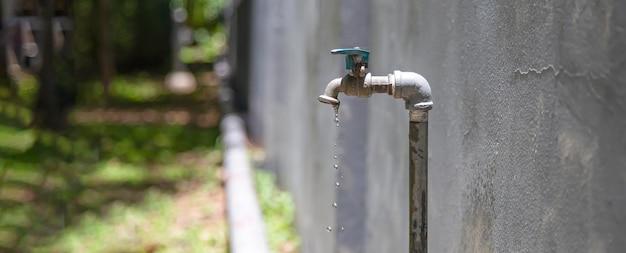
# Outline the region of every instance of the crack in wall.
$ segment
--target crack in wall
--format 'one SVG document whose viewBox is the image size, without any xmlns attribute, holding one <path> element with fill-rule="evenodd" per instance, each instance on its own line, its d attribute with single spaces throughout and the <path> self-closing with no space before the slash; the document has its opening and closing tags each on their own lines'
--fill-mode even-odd
<svg viewBox="0 0 626 253">
<path fill-rule="evenodd" d="M 549 64 L 545 66 L 540 68 L 528 67 L 526 71 L 522 70 L 522 68 L 518 68 L 512 72 L 521 75 L 526 76 L 532 73 L 539 75 L 546 71 L 550 70 L 554 72 L 554 77 L 558 76 L 562 74 L 574 78 L 585 78 L 589 80 L 596 79 L 606 79 L 608 74 L 604 73 L 596 74 L 590 71 L 576 72 L 572 72 L 560 66 L 556 67 L 552 64 Z"/>
<path fill-rule="evenodd" d="M 524 71 L 520 68 L 518 68 L 513 72 L 516 73 L 517 73 L 521 75 L 527 75 L 531 73 L 531 72 L 537 74 L 541 74 L 545 71 L 550 70 L 554 71 L 554 76 L 557 76 L 560 72 L 558 68 L 554 67 L 554 65 L 550 64 L 546 66 L 538 69 L 537 68 L 529 67 L 528 67 L 526 71 Z"/>
</svg>

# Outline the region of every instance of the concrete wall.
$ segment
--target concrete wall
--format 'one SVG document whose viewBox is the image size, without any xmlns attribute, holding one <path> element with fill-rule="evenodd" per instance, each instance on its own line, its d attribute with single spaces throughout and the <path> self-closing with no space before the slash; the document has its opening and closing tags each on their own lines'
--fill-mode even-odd
<svg viewBox="0 0 626 253">
<path fill-rule="evenodd" d="M 302 236 L 304 253 L 351 252 L 406 252 L 408 245 L 408 118 L 402 102 L 385 95 L 376 95 L 368 99 L 342 99 L 341 128 L 334 127 L 332 109 L 315 101 L 328 81 L 342 74 L 343 58 L 327 54 L 328 50 L 360 41 L 371 49 L 370 70 L 376 74 L 386 74 L 396 69 L 422 73 L 431 83 L 435 105 L 430 117 L 429 192 L 429 251 L 435 252 L 626 252 L 626 74 L 626 2 L 605 0 L 516 1 L 388 0 L 349 1 L 331 0 L 255 0 L 253 10 L 251 84 L 251 129 L 267 149 L 268 168 L 276 171 L 283 186 L 293 192 L 298 210 L 298 228 Z M 332 156 L 333 143 L 339 143 L 340 163 L 344 176 L 342 187 L 336 190 Z M 346 7 L 367 10 L 354 18 L 346 18 Z M 343 232 L 326 232 L 325 226 L 351 225 Z M 333 209 L 330 203 L 339 199 L 339 208 Z"/>
</svg>

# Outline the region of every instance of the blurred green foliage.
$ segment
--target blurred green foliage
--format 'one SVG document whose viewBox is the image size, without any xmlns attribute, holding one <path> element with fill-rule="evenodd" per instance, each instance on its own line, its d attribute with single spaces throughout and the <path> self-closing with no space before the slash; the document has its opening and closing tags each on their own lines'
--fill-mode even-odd
<svg viewBox="0 0 626 253">
<path fill-rule="evenodd" d="M 186 63 L 211 63 L 222 51 L 227 43 L 223 21 L 222 12 L 227 0 L 135 0 L 133 1 L 111 1 L 110 26 L 115 62 L 119 73 L 129 73 L 137 71 L 162 72 L 169 70 L 171 51 L 171 31 L 170 10 L 171 6 L 181 6 L 186 9 L 188 14 L 187 25 L 192 29 L 193 37 L 193 42 L 182 50 L 180 57 Z M 77 69 L 83 79 L 88 79 L 98 74 L 98 28 L 98 16 L 97 1 L 74 1 L 74 9 L 75 29 L 74 38 L 75 58 Z"/>
<path fill-rule="evenodd" d="M 109 97 L 107 103 L 110 106 L 123 107 L 141 107 L 148 108 L 170 107 L 174 106 L 179 107 L 184 107 L 197 111 L 204 111 L 213 106 L 217 106 L 217 101 L 213 99 L 217 94 L 217 86 L 199 85 L 193 93 L 184 95 L 174 94 L 168 91 L 162 84 L 164 79 L 160 76 L 142 72 L 126 75 L 119 75 L 113 78 L 110 84 Z M 86 82 L 79 90 L 78 101 L 80 106 L 87 107 L 99 106 L 104 104 L 104 99 L 102 85 L 98 79 L 90 82 Z"/>
<path fill-rule="evenodd" d="M 170 0 L 135 0 L 133 1 L 111 1 L 110 26 L 115 62 L 118 72 L 127 73 L 139 71 L 163 72 L 169 68 L 170 54 L 171 49 L 170 42 L 171 25 L 169 8 Z M 73 45 L 77 71 L 83 79 L 88 79 L 98 74 L 98 29 L 99 25 L 97 1 L 74 1 L 74 8 L 75 30 Z"/>
<path fill-rule="evenodd" d="M 181 61 L 188 64 L 197 63 L 205 63 L 213 61 L 222 53 L 226 46 L 226 35 L 223 26 L 218 26 L 210 32 L 205 28 L 196 29 L 193 33 L 195 43 L 190 46 L 182 47 L 180 54 Z"/>
<path fill-rule="evenodd" d="M 203 223 L 178 224 L 180 212 L 172 196 L 154 191 L 150 191 L 140 205 L 114 204 L 105 217 L 89 214 L 83 216 L 79 225 L 65 231 L 51 246 L 41 247 L 33 252 L 83 252 L 98 253 L 121 252 L 160 252 L 183 253 L 225 253 L 227 244 L 225 223 L 220 223 L 209 226 Z M 211 214 L 215 212 L 215 205 L 220 203 L 204 202 L 201 208 L 206 210 L 201 210 L 206 214 Z M 206 200 L 207 191 L 203 191 L 193 197 L 198 201 Z"/>
<path fill-rule="evenodd" d="M 182 48 L 179 56 L 182 61 L 187 64 L 200 63 L 209 63 L 214 61 L 224 50 L 226 46 L 226 33 L 223 22 L 222 12 L 226 4 L 227 0 L 172 0 L 172 5 L 184 7 L 188 14 L 188 16 L 186 24 L 192 29 L 193 39 L 192 43 Z"/>
<path fill-rule="evenodd" d="M 19 101 L 22 101 L 24 104 L 31 105 L 33 104 L 39 87 L 38 83 L 35 77 L 31 75 L 24 75 L 19 81 L 17 88 Z"/>
<path fill-rule="evenodd" d="M 188 17 L 187 24 L 193 28 L 198 28 L 207 27 L 207 25 L 215 24 L 218 20 L 227 0 L 172 0 L 172 5 L 177 6 L 184 6 L 188 13 Z"/>
<path fill-rule="evenodd" d="M 125 104 L 140 104 L 150 102 L 158 102 L 164 97 L 170 95 L 167 91 L 161 84 L 162 78 L 151 76 L 145 73 L 139 73 L 131 75 L 121 75 L 114 78 L 110 84 L 109 93 L 109 103 L 114 105 Z M 100 81 L 94 81 L 89 83 L 80 90 L 79 97 L 82 106 L 93 106 L 103 103 L 103 93 L 102 86 Z"/>
<path fill-rule="evenodd" d="M 180 188 L 193 182 L 201 182 L 204 188 L 196 202 L 207 208 L 215 208 L 210 203 L 202 202 L 205 191 L 219 189 L 219 181 L 215 173 L 220 161 L 218 128 L 200 128 L 184 125 L 171 125 L 166 122 L 135 125 L 125 125 L 118 122 L 70 124 L 65 130 L 54 132 L 33 128 L 33 109 L 39 85 L 35 76 L 23 72 L 13 86 L 0 85 L 0 252 L 135 252 L 148 251 L 151 242 L 159 242 L 172 252 L 212 252 L 212 244 L 224 248 L 224 238 L 219 238 L 224 228 L 219 226 L 210 235 L 197 223 L 180 231 L 167 230 L 181 215 L 174 212 L 174 196 Z M 168 92 L 162 85 L 162 76 L 170 69 L 171 45 L 170 7 L 183 6 L 188 12 L 187 24 L 192 30 L 193 40 L 180 51 L 181 60 L 189 65 L 211 63 L 226 47 L 226 34 L 222 12 L 227 0 L 136 0 L 132 1 L 111 1 L 110 28 L 117 76 L 112 79 L 107 106 L 126 110 L 138 108 L 150 110 L 176 108 L 193 112 L 206 111 L 217 104 L 208 85 L 200 85 L 193 94 L 177 95 Z M 99 45 L 97 1 L 72 1 L 75 22 L 73 40 L 75 70 L 76 76 L 57 76 L 60 87 L 75 78 L 79 84 L 70 91 L 78 93 L 76 108 L 101 107 L 104 103 L 102 84 L 97 80 L 99 75 L 98 49 Z M 276 249 L 286 244 L 297 245 L 297 238 L 293 229 L 293 204 L 287 194 L 276 189 L 272 177 L 259 173 L 256 179 L 263 210 L 267 218 L 271 245 Z M 133 240 L 127 240 L 129 234 L 134 234 Z M 57 68 L 69 68 L 58 64 Z"/>
<path fill-rule="evenodd" d="M 164 162 L 172 159 L 175 154 L 196 149 L 200 149 L 214 146 L 218 133 L 216 128 L 205 129 L 183 126 L 176 126 L 142 125 L 136 126 L 114 125 L 95 124 L 75 127 L 76 135 L 90 137 L 91 139 L 98 138 L 99 146 L 102 152 L 101 157 L 106 159 L 115 158 L 122 161 L 135 163 L 156 162 Z"/>
<path fill-rule="evenodd" d="M 92 124 L 72 125 L 62 133 L 30 128 L 31 111 L 17 101 L 0 100 L 0 252 L 27 252 L 35 245 L 44 245 L 48 239 L 76 222 L 81 213 L 100 214 L 113 202 L 135 202 L 152 189 L 161 192 L 171 191 L 175 185 L 194 179 L 209 179 L 198 172 L 215 165 L 219 155 L 210 164 L 186 163 L 180 157 L 188 156 L 196 157 L 215 152 L 218 134 L 217 128 L 198 128 L 181 125 L 138 125 Z"/>
<path fill-rule="evenodd" d="M 225 222 L 221 217 L 220 202 L 211 202 L 211 197 L 220 194 L 217 164 L 220 154 L 216 150 L 203 153 L 196 153 L 198 159 L 209 162 L 205 167 L 203 163 L 198 163 L 185 167 L 169 162 L 159 165 L 159 173 L 129 164 L 114 162 L 103 163 L 100 170 L 90 175 L 89 185 L 97 186 L 107 184 L 114 186 L 121 186 L 148 182 L 150 174 L 161 176 L 162 182 L 180 182 L 179 186 L 193 183 L 197 185 L 190 189 L 180 190 L 173 196 L 157 186 L 146 189 L 141 200 L 124 202 L 120 201 L 113 202 L 105 212 L 88 211 L 81 215 L 75 224 L 35 246 L 33 252 L 179 252 L 226 252 L 226 233 Z M 88 189 L 83 196 L 84 201 L 93 201 L 106 195 L 101 190 Z M 216 216 L 210 226 L 203 222 L 207 216 Z M 178 171 L 184 174 L 162 173 L 169 171 Z M 183 221 L 187 218 L 180 215 L 187 215 L 188 222 Z"/>
<path fill-rule="evenodd" d="M 30 148 L 31 148 L 34 143 L 35 139 L 35 135 L 33 130 L 29 129 L 19 129 L 7 126 L 0 125 L 0 150 L 3 150 L 8 153 L 13 152 L 17 153 L 24 152 Z"/>
<path fill-rule="evenodd" d="M 299 245 L 299 238 L 295 229 L 295 206 L 290 194 L 277 188 L 275 179 L 273 175 L 266 171 L 256 170 L 255 175 L 256 189 L 265 222 L 269 242 L 272 252 L 297 252 Z"/>
<path fill-rule="evenodd" d="M 82 125 L 72 127 L 65 136 L 50 132 L 4 127 L 0 127 L 0 206 L 0 251 L 5 252 L 2 247 L 22 252 L 36 245 L 45 245 L 51 237 L 77 221 L 83 212 L 98 216 L 107 209 L 110 202 L 133 203 L 150 191 L 170 192 L 179 184 L 195 180 L 217 180 L 205 173 L 211 166 L 215 167 L 220 157 L 215 152 L 218 134 L 217 129 L 201 129 L 183 126 L 166 126 Z M 209 163 L 204 162 L 206 154 L 213 154 Z"/>
<path fill-rule="evenodd" d="M 16 127 L 21 126 L 26 126 L 30 124 L 32 120 L 32 114 L 30 108 L 26 107 L 15 101 L 5 100 L 0 97 L 0 125 Z"/>
</svg>

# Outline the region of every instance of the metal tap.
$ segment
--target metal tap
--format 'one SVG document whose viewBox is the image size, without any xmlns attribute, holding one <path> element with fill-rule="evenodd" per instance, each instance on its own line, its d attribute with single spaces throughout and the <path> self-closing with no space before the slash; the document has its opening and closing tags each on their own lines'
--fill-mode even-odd
<svg viewBox="0 0 626 253">
<path fill-rule="evenodd" d="M 340 104 L 338 97 L 339 93 L 342 92 L 349 96 L 368 97 L 375 93 L 386 93 L 396 98 L 400 98 L 405 100 L 406 109 L 412 111 L 427 111 L 431 109 L 432 105 L 430 86 L 425 78 L 418 74 L 413 72 L 394 71 L 394 72 L 385 76 L 375 76 L 368 72 L 369 51 L 362 49 L 358 47 L 350 48 L 335 49 L 331 50 L 331 54 L 341 54 L 345 55 L 345 68 L 349 71 L 344 77 L 334 79 L 329 82 L 323 94 L 318 97 L 318 101 L 336 106 Z"/>
</svg>

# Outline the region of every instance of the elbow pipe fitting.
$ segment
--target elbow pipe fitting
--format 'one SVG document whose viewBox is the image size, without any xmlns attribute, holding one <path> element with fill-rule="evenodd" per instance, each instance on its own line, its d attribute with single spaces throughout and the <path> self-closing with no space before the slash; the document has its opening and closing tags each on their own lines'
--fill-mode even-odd
<svg viewBox="0 0 626 253">
<path fill-rule="evenodd" d="M 427 111 L 432 108 L 431 91 L 430 87 L 426 79 L 417 73 L 411 72 L 394 71 L 394 73 L 386 76 L 374 76 L 369 73 L 363 78 L 347 75 L 342 78 L 336 78 L 329 82 L 323 94 L 317 98 L 320 102 L 338 106 L 340 103 L 338 96 L 340 91 L 349 96 L 369 97 L 374 93 L 386 93 L 396 98 L 404 99 L 406 109 L 410 111 Z"/>
<path fill-rule="evenodd" d="M 393 77 L 394 75 L 393 94 L 394 98 L 400 98 L 405 100 L 405 106 L 408 111 L 427 111 L 431 109 L 433 104 L 431 96 L 431 89 L 427 80 L 422 76 L 414 72 L 410 72 L 394 71 Z"/>
</svg>

